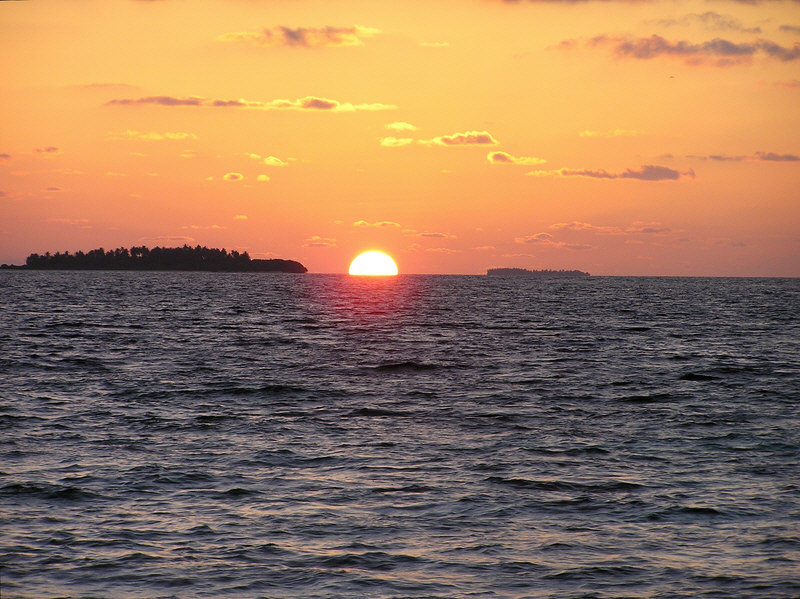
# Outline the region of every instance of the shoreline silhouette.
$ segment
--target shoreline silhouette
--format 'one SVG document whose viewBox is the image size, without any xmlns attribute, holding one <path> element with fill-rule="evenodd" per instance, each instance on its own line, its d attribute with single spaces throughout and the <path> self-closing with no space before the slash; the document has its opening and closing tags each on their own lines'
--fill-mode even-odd
<svg viewBox="0 0 800 599">
<path fill-rule="evenodd" d="M 252 259 L 247 252 L 230 251 L 202 246 L 192 247 L 186 245 L 176 248 L 136 246 L 129 249 L 123 247 L 112 250 L 94 249 L 87 252 L 79 251 L 73 254 L 66 252 L 46 253 L 42 255 L 35 253 L 28 255 L 25 266 L 3 264 L 0 268 L 7 269 L 52 270 L 122 270 L 145 271 L 195 271 L 218 272 L 268 272 L 305 273 L 309 270 L 301 263 L 293 260 L 277 259 Z"/>
</svg>

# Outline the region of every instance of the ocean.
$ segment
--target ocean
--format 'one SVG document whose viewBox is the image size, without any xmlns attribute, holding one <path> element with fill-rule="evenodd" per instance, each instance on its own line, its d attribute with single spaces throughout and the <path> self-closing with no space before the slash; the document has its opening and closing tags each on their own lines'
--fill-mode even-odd
<svg viewBox="0 0 800 599">
<path fill-rule="evenodd" d="M 560 279 L 409 275 L 385 278 L 247 273 L 0 271 L 0 566 L 2 598 L 342 598 L 657 598 L 798 597 L 800 589 L 800 279 L 664 278 L 601 277 Z"/>
</svg>

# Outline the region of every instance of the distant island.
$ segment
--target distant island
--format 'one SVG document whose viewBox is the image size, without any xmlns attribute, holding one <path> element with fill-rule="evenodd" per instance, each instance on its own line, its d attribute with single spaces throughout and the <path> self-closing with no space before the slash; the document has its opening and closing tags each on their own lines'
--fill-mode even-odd
<svg viewBox="0 0 800 599">
<path fill-rule="evenodd" d="M 487 276 L 522 277 L 560 278 L 573 278 L 590 277 L 589 273 L 577 270 L 531 270 L 520 268 L 491 268 L 487 270 Z"/>
<path fill-rule="evenodd" d="M 0 268 L 40 270 L 123 270 L 146 271 L 201 271 L 224 272 L 264 272 L 307 273 L 307 268 L 297 261 L 280 259 L 251 259 L 247 252 L 242 253 L 220 249 L 185 245 L 177 248 L 156 247 L 151 249 L 144 246 L 111 250 L 95 249 L 85 253 L 81 251 L 72 254 L 68 252 L 52 254 L 48 252 L 43 255 L 34 253 L 27 257 L 25 266 L 16 266 L 3 264 Z"/>
</svg>

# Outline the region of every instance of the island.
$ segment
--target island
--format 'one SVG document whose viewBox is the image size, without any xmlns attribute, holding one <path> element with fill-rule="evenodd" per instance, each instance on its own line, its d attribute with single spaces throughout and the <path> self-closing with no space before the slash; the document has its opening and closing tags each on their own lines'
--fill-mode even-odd
<svg viewBox="0 0 800 599">
<path fill-rule="evenodd" d="M 261 272 L 306 273 L 307 269 L 302 263 L 293 260 L 275 259 L 251 259 L 247 252 L 229 251 L 224 249 L 185 246 L 176 248 L 159 247 L 149 248 L 144 246 L 109 250 L 98 248 L 85 253 L 80 251 L 73 254 L 69 252 L 39 255 L 35 253 L 27 257 L 25 266 L 16 266 L 3 264 L 0 268 L 8 269 L 51 270 L 121 270 L 144 271 L 200 271 L 223 272 Z"/>
<path fill-rule="evenodd" d="M 520 268 L 491 268 L 486 271 L 486 276 L 517 277 L 559 278 L 576 278 L 589 277 L 590 273 L 577 270 L 531 270 Z"/>
</svg>

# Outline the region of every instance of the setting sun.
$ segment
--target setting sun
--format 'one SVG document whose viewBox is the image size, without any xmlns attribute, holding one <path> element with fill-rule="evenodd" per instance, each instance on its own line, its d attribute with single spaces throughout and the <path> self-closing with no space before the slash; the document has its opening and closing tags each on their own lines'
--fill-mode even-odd
<svg viewBox="0 0 800 599">
<path fill-rule="evenodd" d="M 349 270 L 349 275 L 393 276 L 398 274 L 398 269 L 396 264 L 392 258 L 384 252 L 376 251 L 368 251 L 361 254 L 354 259 L 350 265 Z"/>
</svg>

